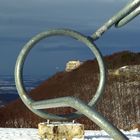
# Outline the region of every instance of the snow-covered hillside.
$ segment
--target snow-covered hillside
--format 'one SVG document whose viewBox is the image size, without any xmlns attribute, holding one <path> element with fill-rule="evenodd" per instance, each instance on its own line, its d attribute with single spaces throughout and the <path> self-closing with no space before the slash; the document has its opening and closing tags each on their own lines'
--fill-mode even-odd
<svg viewBox="0 0 140 140">
<path fill-rule="evenodd" d="M 20 129 L 16 128 L 17 129 L 13 128 L 0 128 L 0 140 L 40 140 L 39 136 L 38 135 L 38 131 L 37 129 L 33 129 L 21 128 Z M 85 140 L 111 140 L 111 138 L 107 135 L 108 134 L 104 132 L 106 131 L 101 130 L 103 131 L 98 131 L 86 130 L 85 133 Z M 129 131 L 123 131 L 127 136 L 130 140 L 140 140 L 140 132 L 137 131 L 139 130 L 133 130 Z"/>
</svg>

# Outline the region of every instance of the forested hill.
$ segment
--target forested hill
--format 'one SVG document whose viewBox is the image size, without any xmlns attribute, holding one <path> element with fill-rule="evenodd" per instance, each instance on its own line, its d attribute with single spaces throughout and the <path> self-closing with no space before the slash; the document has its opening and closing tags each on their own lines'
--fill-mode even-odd
<svg viewBox="0 0 140 140">
<path fill-rule="evenodd" d="M 116 75 L 112 73 L 108 73 L 108 78 L 106 86 L 105 91 L 102 98 L 95 108 L 110 120 L 113 124 L 122 129 L 132 129 L 133 126 L 140 123 L 140 76 L 136 74 L 125 74 L 125 70 L 123 75 Z M 90 60 L 85 62 L 78 68 L 70 72 L 60 72 L 56 74 L 31 91 L 30 95 L 34 100 L 45 99 L 67 96 L 75 96 L 83 100 L 88 102 L 92 97 L 95 94 L 99 79 L 98 78 L 99 76 L 97 62 L 94 60 Z M 0 109 L 0 127 L 37 127 L 38 122 L 45 121 L 35 115 L 25 107 L 21 100 L 17 100 Z M 121 53 L 116 53 L 112 55 L 104 57 L 106 65 L 109 70 L 115 71 L 123 66 L 130 65 L 140 65 L 140 53 L 124 52 L 119 52 Z M 96 125 L 88 119 L 83 117 L 75 121 L 77 121 L 85 124 L 85 129 L 99 129 Z M 65 114 L 73 111 L 73 109 L 68 108 L 66 109 L 59 108 L 47 110 L 53 113 Z"/>
</svg>

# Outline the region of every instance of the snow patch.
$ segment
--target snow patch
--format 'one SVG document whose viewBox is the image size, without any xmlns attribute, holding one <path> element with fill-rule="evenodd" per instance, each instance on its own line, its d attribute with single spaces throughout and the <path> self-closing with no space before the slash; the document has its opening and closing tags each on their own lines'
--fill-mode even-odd
<svg viewBox="0 0 140 140">
<path fill-rule="evenodd" d="M 40 140 L 39 136 L 38 135 L 38 131 L 37 129 L 21 128 L 0 128 L 0 139 L 3 140 Z M 112 140 L 105 131 L 102 130 L 100 131 L 86 130 L 85 133 L 85 140 Z M 135 130 L 127 131 L 120 130 L 131 140 L 140 140 L 140 133 L 136 128 Z"/>
</svg>

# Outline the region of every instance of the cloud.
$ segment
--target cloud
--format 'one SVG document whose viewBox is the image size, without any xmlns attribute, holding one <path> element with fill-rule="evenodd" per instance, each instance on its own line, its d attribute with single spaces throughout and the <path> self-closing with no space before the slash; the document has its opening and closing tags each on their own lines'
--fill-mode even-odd
<svg viewBox="0 0 140 140">
<path fill-rule="evenodd" d="M 107 3 L 112 3 L 117 2 L 118 3 L 129 2 L 131 0 L 118 0 L 120 1 L 112 0 L 95 0 L 96 2 Z"/>
<path fill-rule="evenodd" d="M 61 46 L 59 43 L 58 46 L 52 47 L 45 47 L 38 49 L 39 51 L 44 52 L 49 52 L 47 53 L 52 52 L 63 52 L 66 51 L 64 52 L 77 51 L 87 51 L 87 48 L 79 47 L 81 46 L 73 47 Z"/>
<path fill-rule="evenodd" d="M 55 28 L 69 28 L 77 31 L 89 36 L 108 20 L 111 17 L 115 14 L 124 6 L 130 1 L 128 0 L 69 0 L 19 0 L 1 0 L 0 5 L 1 12 L 0 13 L 0 32 L 1 30 L 0 39 L 0 50 L 1 48 L 0 57 L 0 63 L 3 69 L 3 72 L 7 72 L 12 71 L 6 64 L 10 62 L 11 65 L 15 64 L 15 58 L 22 47 L 29 39 L 40 32 Z M 113 49 L 117 48 L 117 45 L 122 46 L 122 45 L 130 43 L 130 40 L 135 42 L 139 42 L 139 30 L 140 32 L 139 23 L 139 16 L 138 18 L 124 27 L 114 32 L 113 35 L 120 31 L 120 34 L 123 34 L 124 29 L 128 35 L 128 31 L 134 32 L 138 31 L 137 35 L 129 33 L 133 39 L 131 39 L 127 36 L 122 36 L 117 38 L 111 34 L 106 33 L 98 42 L 97 46 L 102 49 L 102 46 L 108 46 Z M 37 47 L 37 51 L 38 51 L 44 55 L 46 55 L 42 52 L 48 52 L 51 57 L 52 52 L 57 53 L 62 51 L 62 55 L 63 57 L 63 52 L 77 55 L 79 51 L 82 58 L 86 53 L 85 52 L 87 48 L 81 47 L 81 45 L 72 44 L 67 47 L 67 44 L 71 43 L 67 40 L 65 44 L 63 40 L 60 41 L 53 41 L 45 44 L 41 47 Z M 5 57 L 7 56 L 7 48 L 9 54 L 10 58 Z M 121 43 L 121 39 L 125 41 Z M 41 41 L 38 45 L 42 45 Z M 102 42 L 100 45 L 100 40 Z M 104 49 L 107 51 L 109 49 Z M 13 61 L 11 58 L 13 56 Z M 111 46 L 115 46 L 114 48 Z"/>
</svg>

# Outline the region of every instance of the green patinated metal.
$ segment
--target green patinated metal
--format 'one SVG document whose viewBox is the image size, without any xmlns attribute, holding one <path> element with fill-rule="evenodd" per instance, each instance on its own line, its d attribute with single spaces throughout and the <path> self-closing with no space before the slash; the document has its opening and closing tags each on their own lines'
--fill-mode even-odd
<svg viewBox="0 0 140 140">
<path fill-rule="evenodd" d="M 126 24 L 139 14 L 140 14 L 140 0 L 133 0 L 124 7 L 123 9 L 110 19 L 101 27 L 90 37 L 69 29 L 53 29 L 46 32 L 43 32 L 37 35 L 27 42 L 21 51 L 17 59 L 16 65 L 15 68 L 15 80 L 17 89 L 20 97 L 26 106 L 34 113 L 41 117 L 46 119 L 57 120 L 68 120 L 77 118 L 81 116 L 82 114 L 86 116 L 94 122 L 108 133 L 113 139 L 118 140 L 127 140 L 128 138 L 118 129 L 115 126 L 99 113 L 96 111 L 95 106 L 96 104 L 102 96 L 105 87 L 106 77 L 106 71 L 102 55 L 98 48 L 97 47 L 93 42 L 98 39 L 110 28 L 114 25 L 116 26 L 114 27 L 120 27 Z M 40 41 L 44 39 L 52 37 L 53 36 L 66 36 L 74 39 L 83 43 L 88 47 L 89 47 L 92 52 L 95 56 L 97 60 L 99 67 L 100 75 L 100 79 L 97 90 L 94 96 L 88 104 L 89 105 L 86 104 L 82 101 L 76 98 L 72 97 L 68 97 L 58 98 L 40 101 L 35 101 L 28 96 L 26 89 L 23 82 L 23 69 L 25 60 L 31 49 Z M 71 107 L 79 111 L 70 114 L 64 115 L 61 114 L 59 115 L 52 114 L 42 110 L 42 109 L 49 108 L 54 108 L 57 107 Z"/>
<path fill-rule="evenodd" d="M 140 6 L 138 7 L 133 11 L 121 20 L 114 26 L 118 27 L 121 27 L 128 23 L 129 22 L 133 19 L 140 14 Z"/>
<path fill-rule="evenodd" d="M 140 14 L 140 0 L 134 0 L 132 1 L 125 6 L 124 8 L 111 18 L 101 27 L 92 35 L 93 40 L 96 40 L 100 38 L 103 34 L 104 33 L 114 25 L 117 27 L 121 27 L 126 24 L 139 14 Z"/>
<path fill-rule="evenodd" d="M 77 112 L 78 113 L 75 113 L 67 115 L 56 115 L 50 114 L 46 112 L 40 111 L 42 110 L 37 110 L 32 108 L 31 104 L 33 101 L 33 100 L 29 98 L 29 97 L 26 93 L 26 91 L 23 85 L 23 70 L 24 62 L 27 56 L 30 51 L 35 45 L 36 44 L 43 39 L 48 38 L 52 36 L 65 36 L 70 37 L 79 41 L 83 43 L 87 46 L 89 47 L 96 57 L 99 64 L 100 72 L 100 81 L 95 95 L 91 100 L 89 103 L 90 106 L 92 106 L 97 103 L 100 98 L 105 86 L 105 81 L 106 77 L 105 68 L 102 56 L 100 52 L 97 48 L 95 44 L 85 36 L 80 33 L 77 32 L 69 29 L 55 29 L 45 32 L 43 32 L 37 35 L 30 40 L 23 48 L 18 57 L 15 70 L 15 77 L 17 89 L 20 96 L 24 103 L 35 113 L 41 117 L 45 118 L 46 119 L 51 119 L 60 120 L 73 119 L 79 117 L 81 114 Z"/>
</svg>

